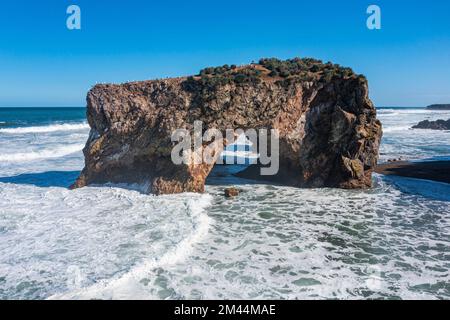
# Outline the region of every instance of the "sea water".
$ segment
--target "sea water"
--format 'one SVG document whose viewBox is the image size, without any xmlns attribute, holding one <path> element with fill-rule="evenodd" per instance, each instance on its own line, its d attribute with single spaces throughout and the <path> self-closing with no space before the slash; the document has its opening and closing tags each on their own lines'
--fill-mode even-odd
<svg viewBox="0 0 450 320">
<path fill-rule="evenodd" d="M 209 179 L 205 194 L 189 194 L 158 196 L 145 195 L 139 192 L 139 186 L 113 185 L 89 187 L 71 191 L 66 188 L 76 179 L 84 163 L 82 149 L 89 133 L 84 108 L 0 109 L 0 299 L 243 299 L 400 298 L 405 299 L 450 298 L 450 188 L 448 184 L 404 178 L 374 176 L 374 188 L 370 190 L 301 189 L 257 183 L 225 175 L 239 167 L 217 166 Z M 424 109 L 384 108 L 377 111 L 385 132 L 381 149 L 381 161 L 400 157 L 409 160 L 430 159 L 447 159 L 450 155 L 450 132 L 409 129 L 418 121 L 450 118 L 450 111 L 429 111 Z M 229 199 L 223 198 L 223 189 L 231 184 L 243 190 L 237 198 Z"/>
</svg>

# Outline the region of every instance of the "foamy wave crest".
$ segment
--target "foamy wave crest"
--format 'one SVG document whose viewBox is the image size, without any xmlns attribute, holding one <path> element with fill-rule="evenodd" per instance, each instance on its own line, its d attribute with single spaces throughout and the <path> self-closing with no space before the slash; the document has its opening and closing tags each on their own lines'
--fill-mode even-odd
<svg viewBox="0 0 450 320">
<path fill-rule="evenodd" d="M 182 240 L 171 249 L 161 256 L 152 258 L 136 266 L 123 275 L 115 278 L 102 280 L 91 286 L 63 294 L 50 296 L 49 300 L 62 299 L 60 300 L 71 299 L 149 299 L 149 293 L 142 283 L 142 279 L 151 277 L 155 270 L 158 268 L 170 266 L 183 261 L 192 253 L 195 244 L 201 241 L 207 235 L 211 223 L 211 219 L 207 214 L 205 210 L 212 202 L 213 196 L 206 194 L 199 198 L 187 200 L 186 204 L 192 225 L 191 232 Z"/>
<path fill-rule="evenodd" d="M 412 130 L 412 125 L 408 126 L 397 126 L 387 127 L 383 128 L 383 132 L 386 133 L 390 132 L 405 131 Z"/>
<path fill-rule="evenodd" d="M 54 124 L 46 126 L 36 126 L 28 127 L 12 128 L 8 128 L 0 129 L 0 133 L 11 134 L 17 134 L 40 133 L 44 133 L 62 131 L 74 131 L 88 129 L 89 125 L 85 123 L 63 124 Z"/>
<path fill-rule="evenodd" d="M 396 114 L 394 115 L 405 114 L 418 114 L 433 113 L 434 110 L 430 110 L 423 108 L 397 108 L 395 109 L 377 109 L 377 114 L 382 115 L 389 115 Z"/>
<path fill-rule="evenodd" d="M 46 149 L 39 151 L 35 151 L 19 153 L 5 154 L 0 154 L 0 161 L 5 162 L 19 162 L 37 160 L 62 157 L 80 151 L 84 148 L 84 144 L 73 144 L 71 145 L 63 146 L 51 149 Z"/>
<path fill-rule="evenodd" d="M 389 116 L 399 115 L 399 112 L 395 111 L 397 110 L 389 109 L 378 109 L 377 112 L 378 115 Z"/>
</svg>

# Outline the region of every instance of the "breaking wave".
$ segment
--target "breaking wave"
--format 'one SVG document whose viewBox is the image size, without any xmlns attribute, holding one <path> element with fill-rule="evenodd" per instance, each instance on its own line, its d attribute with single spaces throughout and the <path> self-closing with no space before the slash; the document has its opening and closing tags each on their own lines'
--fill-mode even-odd
<svg viewBox="0 0 450 320">
<path fill-rule="evenodd" d="M 75 131 L 88 129 L 89 125 L 84 122 L 82 123 L 75 123 L 71 124 L 67 123 L 63 124 L 54 124 L 46 126 L 34 126 L 28 127 L 10 128 L 6 128 L 0 129 L 0 133 L 11 134 L 17 134 L 40 133 L 45 133 L 61 131 Z"/>
<path fill-rule="evenodd" d="M 45 149 L 38 151 L 22 152 L 18 153 L 4 154 L 0 154 L 0 161 L 7 162 L 16 162 L 37 160 L 63 157 L 70 154 L 81 151 L 84 147 L 84 144 L 70 144 L 72 145 L 61 146 L 54 148 Z"/>
<path fill-rule="evenodd" d="M 391 132 L 402 131 L 413 130 L 411 125 L 406 125 L 408 126 L 395 126 L 384 128 L 383 127 L 383 132 L 386 133 Z"/>
<path fill-rule="evenodd" d="M 201 241 L 207 235 L 211 223 L 211 219 L 207 214 L 205 210 L 212 202 L 212 195 L 205 194 L 199 197 L 196 194 L 186 201 L 187 212 L 190 223 L 190 229 L 183 239 L 159 256 L 154 256 L 130 269 L 131 270 L 120 276 L 102 280 L 88 287 L 74 290 L 63 294 L 52 295 L 49 299 L 149 299 L 149 292 L 146 290 L 142 280 L 151 277 L 158 268 L 170 266 L 183 261 L 192 253 L 195 244 Z M 188 193 L 183 196 L 190 196 Z"/>
</svg>

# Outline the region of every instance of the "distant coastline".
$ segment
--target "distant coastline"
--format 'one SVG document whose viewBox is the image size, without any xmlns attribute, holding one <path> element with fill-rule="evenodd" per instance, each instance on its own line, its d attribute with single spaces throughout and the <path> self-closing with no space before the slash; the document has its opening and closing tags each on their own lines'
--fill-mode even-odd
<svg viewBox="0 0 450 320">
<path fill-rule="evenodd" d="M 426 107 L 426 109 L 431 110 L 450 110 L 450 104 L 432 104 L 434 105 L 430 105 Z"/>
<path fill-rule="evenodd" d="M 394 110 L 411 109 L 425 109 L 425 107 L 420 107 L 414 106 L 408 107 L 410 106 L 377 106 L 376 109 L 379 110 L 393 109 Z"/>
</svg>

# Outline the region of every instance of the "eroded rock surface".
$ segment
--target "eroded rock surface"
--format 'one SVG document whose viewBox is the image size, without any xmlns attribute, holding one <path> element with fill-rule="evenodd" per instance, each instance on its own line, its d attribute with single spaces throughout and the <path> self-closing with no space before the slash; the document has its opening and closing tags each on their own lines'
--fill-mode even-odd
<svg viewBox="0 0 450 320">
<path fill-rule="evenodd" d="M 170 138 L 173 130 L 181 128 L 192 130 L 194 121 L 200 120 L 204 123 L 203 129 L 216 128 L 223 131 L 229 128 L 277 129 L 280 137 L 280 171 L 274 178 L 287 185 L 302 187 L 366 188 L 371 186 L 371 174 L 377 162 L 379 145 L 382 133 L 381 124 L 376 118 L 376 111 L 368 96 L 368 84 L 364 77 L 353 73 L 350 69 L 329 63 L 325 64 L 313 59 L 296 59 L 285 61 L 266 59 L 257 64 L 239 67 L 231 66 L 203 69 L 199 76 L 127 83 L 119 85 L 111 84 L 95 85 L 87 95 L 87 117 L 92 130 L 84 150 L 85 167 L 73 188 L 107 182 L 144 184 L 148 193 L 163 194 L 186 192 L 203 192 L 205 180 L 213 166 L 208 164 L 174 165 L 171 160 L 171 151 L 174 145 Z"/>
</svg>

